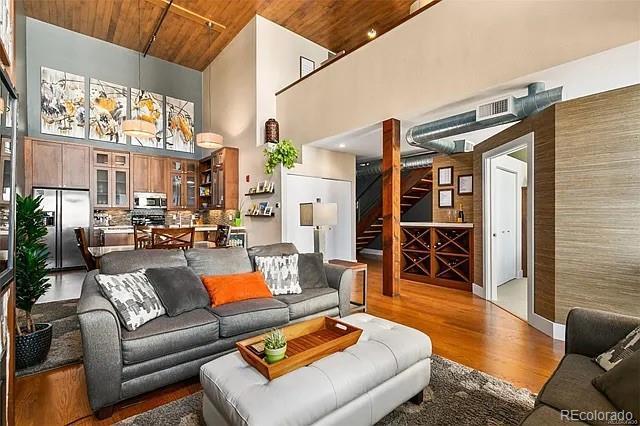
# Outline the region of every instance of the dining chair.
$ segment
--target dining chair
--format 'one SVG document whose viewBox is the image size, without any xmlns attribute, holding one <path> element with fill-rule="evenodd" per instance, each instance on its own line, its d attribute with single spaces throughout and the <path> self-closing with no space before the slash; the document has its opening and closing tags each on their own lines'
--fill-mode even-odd
<svg viewBox="0 0 640 426">
<path fill-rule="evenodd" d="M 151 243 L 149 248 L 158 249 L 174 249 L 178 248 L 183 249 L 189 249 L 194 247 L 194 241 L 195 227 L 187 227 L 185 228 L 151 228 Z"/>
<path fill-rule="evenodd" d="M 76 240 L 77 245 L 82 255 L 87 271 L 93 270 L 97 268 L 95 259 L 88 249 L 88 243 L 84 228 L 78 227 L 74 228 L 74 232 Z"/>
<path fill-rule="evenodd" d="M 134 250 L 149 248 L 151 244 L 151 228 L 146 226 L 134 225 Z"/>
</svg>

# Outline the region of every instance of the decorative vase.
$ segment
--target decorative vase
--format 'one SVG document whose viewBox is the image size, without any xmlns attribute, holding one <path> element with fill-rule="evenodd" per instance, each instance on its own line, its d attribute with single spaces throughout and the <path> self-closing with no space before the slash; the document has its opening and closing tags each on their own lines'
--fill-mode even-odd
<svg viewBox="0 0 640 426">
<path fill-rule="evenodd" d="M 264 349 L 266 361 L 271 364 L 280 361 L 284 359 L 287 347 L 287 345 L 284 346 L 284 347 L 276 349 L 268 349 L 266 348 Z"/>
<path fill-rule="evenodd" d="M 16 348 L 16 369 L 22 369 L 43 362 L 47 356 L 51 345 L 52 337 L 52 324 L 48 323 L 35 323 L 36 332 L 15 336 Z"/>
<path fill-rule="evenodd" d="M 278 143 L 279 139 L 279 123 L 273 118 L 271 118 L 266 121 L 265 126 L 265 143 Z"/>
<path fill-rule="evenodd" d="M 233 221 L 234 226 L 238 227 L 242 226 L 242 218 L 240 217 L 235 217 Z"/>
</svg>

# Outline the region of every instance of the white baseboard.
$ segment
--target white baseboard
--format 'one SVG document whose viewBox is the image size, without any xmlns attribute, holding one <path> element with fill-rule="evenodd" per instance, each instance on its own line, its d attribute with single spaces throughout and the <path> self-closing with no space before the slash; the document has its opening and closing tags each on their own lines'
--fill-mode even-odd
<svg viewBox="0 0 640 426">
<path fill-rule="evenodd" d="M 473 294 L 484 299 L 486 299 L 486 295 L 485 288 L 474 283 L 472 283 L 472 290 Z"/>
<path fill-rule="evenodd" d="M 365 248 L 360 251 L 360 253 L 377 256 L 382 257 L 383 255 L 383 250 Z"/>
<path fill-rule="evenodd" d="M 553 322 L 539 315 L 534 313 L 529 313 L 529 324 L 540 331 L 556 340 L 565 341 L 565 325 L 563 324 Z"/>
</svg>

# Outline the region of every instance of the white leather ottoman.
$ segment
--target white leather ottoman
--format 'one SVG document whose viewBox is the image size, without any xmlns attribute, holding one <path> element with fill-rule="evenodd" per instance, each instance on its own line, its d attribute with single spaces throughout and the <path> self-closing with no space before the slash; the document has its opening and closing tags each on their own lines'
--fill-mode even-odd
<svg viewBox="0 0 640 426">
<path fill-rule="evenodd" d="M 342 320 L 364 330 L 357 344 L 276 379 L 269 381 L 244 361 L 238 352 L 223 356 L 202 366 L 200 372 L 200 380 L 204 390 L 203 403 L 203 416 L 208 426 L 242 425 L 372 425 L 401 404 L 422 392 L 430 381 L 430 358 L 432 351 L 430 338 L 420 331 L 386 320 L 362 313 L 343 318 Z"/>
</svg>

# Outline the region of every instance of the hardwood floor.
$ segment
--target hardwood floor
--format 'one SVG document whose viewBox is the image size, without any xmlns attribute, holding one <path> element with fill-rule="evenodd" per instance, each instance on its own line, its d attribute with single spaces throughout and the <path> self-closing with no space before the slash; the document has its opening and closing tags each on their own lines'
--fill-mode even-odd
<svg viewBox="0 0 640 426">
<path fill-rule="evenodd" d="M 400 286 L 400 295 L 393 298 L 382 295 L 381 264 L 378 259 L 362 257 L 369 267 L 368 305 L 370 314 L 389 319 L 421 330 L 431 337 L 434 353 L 537 392 L 552 373 L 563 354 L 563 343 L 555 341 L 531 327 L 515 316 L 493 304 L 463 291 L 427 285 L 403 280 Z M 83 367 L 79 364 L 53 370 L 37 375 L 18 378 L 16 382 L 16 424 L 21 426 L 42 425 L 107 425 L 183 397 L 200 390 L 200 386 L 196 378 L 118 404 L 111 418 L 100 422 L 92 415 L 87 398 Z M 354 291 L 354 300 L 360 300 L 361 293 L 357 287 Z"/>
</svg>

